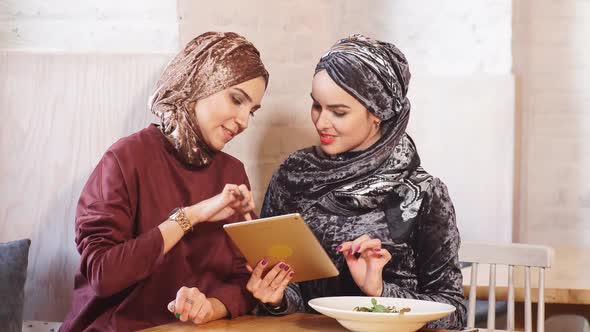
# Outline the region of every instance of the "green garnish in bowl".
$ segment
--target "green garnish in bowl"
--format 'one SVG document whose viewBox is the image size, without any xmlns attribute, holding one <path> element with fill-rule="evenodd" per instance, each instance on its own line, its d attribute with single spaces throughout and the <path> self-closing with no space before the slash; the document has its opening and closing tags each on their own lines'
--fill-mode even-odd
<svg viewBox="0 0 590 332">
<path fill-rule="evenodd" d="M 371 302 L 373 306 L 371 308 L 365 307 L 360 307 L 358 306 L 353 309 L 353 311 L 362 312 L 386 313 L 398 313 L 402 315 L 407 312 L 411 312 L 411 308 L 402 308 L 398 310 L 395 306 L 391 306 L 385 307 L 384 305 L 378 304 L 376 299 L 372 297 Z"/>
</svg>

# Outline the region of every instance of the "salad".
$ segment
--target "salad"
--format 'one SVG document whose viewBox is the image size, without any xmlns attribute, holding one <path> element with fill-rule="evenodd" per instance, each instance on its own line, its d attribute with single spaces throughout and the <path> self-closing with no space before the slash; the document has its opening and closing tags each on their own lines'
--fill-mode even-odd
<svg viewBox="0 0 590 332">
<path fill-rule="evenodd" d="M 387 307 L 383 305 L 377 303 L 377 299 L 373 298 L 371 299 L 372 307 L 368 308 L 369 307 L 362 307 L 358 306 L 353 309 L 353 311 L 359 312 L 363 312 L 386 313 L 397 313 L 401 315 L 402 315 L 407 312 L 411 312 L 411 308 L 406 308 L 408 307 L 398 309 L 394 306 L 389 306 Z"/>
</svg>

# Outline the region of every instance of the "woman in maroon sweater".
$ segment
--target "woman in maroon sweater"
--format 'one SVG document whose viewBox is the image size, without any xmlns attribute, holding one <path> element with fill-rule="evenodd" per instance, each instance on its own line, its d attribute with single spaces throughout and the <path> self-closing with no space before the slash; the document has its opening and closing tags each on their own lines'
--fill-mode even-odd
<svg viewBox="0 0 590 332">
<path fill-rule="evenodd" d="M 153 125 L 120 140 L 109 148 L 92 173 L 81 194 L 76 213 L 76 244 L 82 260 L 76 274 L 72 307 L 60 331 L 131 331 L 171 322 L 177 318 L 199 324 L 226 317 L 235 317 L 251 310 L 255 302 L 245 288 L 249 276 L 244 260 L 232 246 L 222 229 L 222 224 L 244 220 L 254 207 L 243 163 L 220 151 L 227 142 L 247 128 L 249 117 L 259 108 L 268 80 L 268 75 L 255 47 L 236 33 L 207 33 L 193 39 L 166 68 L 149 103 L 150 110 L 160 118 L 160 125 Z"/>
</svg>

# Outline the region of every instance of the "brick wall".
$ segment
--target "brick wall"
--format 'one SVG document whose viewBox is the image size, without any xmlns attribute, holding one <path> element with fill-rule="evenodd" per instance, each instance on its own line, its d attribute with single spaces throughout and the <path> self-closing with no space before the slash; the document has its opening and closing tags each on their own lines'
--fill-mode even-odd
<svg viewBox="0 0 590 332">
<path fill-rule="evenodd" d="M 312 5 L 307 1 L 218 1 L 215 6 L 204 6 L 191 0 L 179 0 L 180 40 L 184 43 L 199 34 L 209 30 L 228 30 L 237 31 L 249 38 L 260 50 L 272 77 L 261 111 L 251 122 L 250 129 L 229 146 L 227 150 L 245 162 L 259 205 L 272 172 L 287 155 L 298 149 L 318 142 L 309 117 L 311 80 L 317 59 L 338 39 L 358 32 L 395 43 L 407 55 L 413 75 L 409 93 L 413 106 L 409 129 L 418 145 L 424 167 L 447 183 L 457 210 L 459 227 L 464 239 L 510 241 L 512 236 L 513 144 L 513 129 L 514 91 L 511 70 L 511 1 L 457 1 L 416 6 L 415 1 L 319 1 Z"/>
<path fill-rule="evenodd" d="M 7 50 L 37 52 L 118 53 L 152 53 L 175 52 L 178 44 L 178 29 L 175 1 L 139 0 L 118 1 L 114 0 L 95 0 L 81 1 L 59 0 L 50 1 L 34 0 L 3 0 L 0 4 L 0 49 Z"/>
<path fill-rule="evenodd" d="M 582 0 L 551 1 L 547 0 L 514 1 L 514 70 L 516 78 L 517 113 L 520 131 L 517 137 L 517 143 L 520 154 L 520 162 L 518 166 L 516 228 L 518 239 L 524 242 L 558 245 L 588 246 L 590 235 L 590 49 L 588 43 L 590 31 L 590 2 Z"/>
</svg>

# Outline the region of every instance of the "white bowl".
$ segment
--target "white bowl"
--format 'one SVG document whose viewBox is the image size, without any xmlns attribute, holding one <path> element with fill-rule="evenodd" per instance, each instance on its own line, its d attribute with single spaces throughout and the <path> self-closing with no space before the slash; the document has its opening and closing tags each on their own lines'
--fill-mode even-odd
<svg viewBox="0 0 590 332">
<path fill-rule="evenodd" d="M 317 311 L 327 316 L 334 318 L 343 326 L 352 331 L 379 331 L 402 332 L 411 332 L 416 331 L 423 327 L 426 323 L 439 319 L 448 315 L 455 311 L 455 307 L 448 304 L 412 299 L 396 298 L 376 297 L 377 303 L 386 306 L 394 306 L 398 309 L 409 307 L 412 311 L 402 314 L 390 313 L 357 312 L 352 309 L 357 306 L 372 307 L 371 301 L 372 297 L 350 296 L 352 297 L 325 297 L 313 299 L 308 302 L 311 307 Z"/>
</svg>

